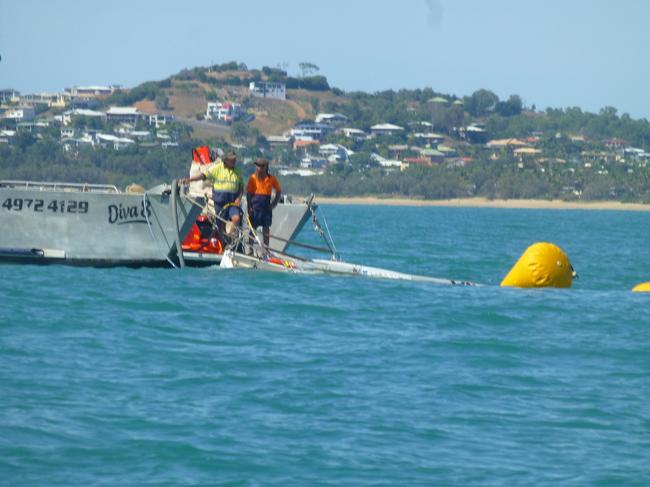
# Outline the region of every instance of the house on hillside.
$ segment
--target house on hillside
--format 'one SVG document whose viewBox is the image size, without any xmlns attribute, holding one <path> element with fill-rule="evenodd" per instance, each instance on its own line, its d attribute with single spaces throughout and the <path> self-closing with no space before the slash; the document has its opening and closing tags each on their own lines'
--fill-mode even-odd
<svg viewBox="0 0 650 487">
<path fill-rule="evenodd" d="M 259 81 L 257 82 L 250 82 L 249 86 L 249 90 L 252 96 L 264 98 L 269 98 L 282 100 L 286 99 L 286 83 L 263 81 Z"/>
<path fill-rule="evenodd" d="M 629 145 L 627 141 L 623 139 L 617 138 L 609 138 L 611 139 L 606 139 L 603 141 L 606 147 L 613 150 L 619 149 L 623 149 L 625 147 Z"/>
<path fill-rule="evenodd" d="M 142 115 L 135 107 L 123 107 L 111 106 L 106 113 L 107 121 L 112 122 L 122 122 L 129 123 L 135 125 Z"/>
<path fill-rule="evenodd" d="M 131 139 L 118 137 L 114 135 L 110 134 L 104 134 L 98 133 L 96 136 L 98 143 L 105 147 L 109 147 L 112 146 L 114 150 L 121 150 L 131 146 L 135 146 L 135 141 Z"/>
<path fill-rule="evenodd" d="M 328 124 L 305 121 L 297 124 L 291 130 L 289 134 L 297 140 L 321 140 L 333 129 Z"/>
<path fill-rule="evenodd" d="M 64 95 L 55 93 L 39 93 L 35 94 L 29 94 L 23 95 L 19 97 L 19 102 L 23 104 L 30 105 L 44 105 L 48 107 L 61 108 L 66 107 L 66 98 Z"/>
<path fill-rule="evenodd" d="M 420 151 L 420 157 L 428 159 L 432 163 L 438 164 L 444 162 L 445 153 L 441 151 L 435 149 L 429 148 L 425 148 Z"/>
<path fill-rule="evenodd" d="M 414 139 L 420 143 L 433 144 L 439 144 L 445 140 L 445 136 L 441 134 L 437 133 L 430 132 L 422 133 L 418 132 L 413 134 Z"/>
<path fill-rule="evenodd" d="M 0 103 L 17 103 L 20 98 L 20 92 L 13 89 L 0 89 Z"/>
<path fill-rule="evenodd" d="M 280 147 L 291 147 L 294 141 L 294 137 L 281 135 L 279 136 L 275 135 L 271 135 L 266 137 L 268 143 L 271 148 Z"/>
<path fill-rule="evenodd" d="M 319 151 L 318 150 L 319 155 L 325 158 L 330 162 L 347 162 L 349 158 L 354 152 L 339 144 L 327 144 L 320 146 Z"/>
<path fill-rule="evenodd" d="M 421 157 L 407 157 L 402 160 L 404 167 L 417 166 L 428 167 L 432 167 L 433 164 L 429 158 L 420 156 Z"/>
<path fill-rule="evenodd" d="M 96 97 L 106 97 L 112 94 L 120 86 L 114 85 L 109 86 L 75 86 L 71 88 L 65 88 L 64 93 L 71 97 L 79 97 L 83 98 Z"/>
<path fill-rule="evenodd" d="M 513 154 L 517 157 L 520 162 L 527 160 L 533 159 L 540 155 L 542 151 L 540 149 L 536 149 L 531 147 L 521 147 L 513 150 Z"/>
<path fill-rule="evenodd" d="M 241 104 L 226 102 L 208 102 L 205 117 L 208 120 L 217 120 L 229 124 L 238 120 L 242 114 L 242 109 Z"/>
<path fill-rule="evenodd" d="M 398 160 L 394 159 L 388 159 L 381 156 L 378 154 L 374 153 L 371 155 L 371 159 L 378 163 L 381 167 L 389 169 L 401 168 L 402 162 Z"/>
<path fill-rule="evenodd" d="M 315 150 L 320 146 L 320 142 L 316 140 L 302 140 L 296 139 L 293 143 L 293 148 L 295 152 L 301 152 L 306 155 Z"/>
<path fill-rule="evenodd" d="M 403 127 L 388 123 L 378 124 L 371 127 L 371 133 L 376 136 L 389 136 L 397 134 L 400 134 L 404 132 L 404 128 Z"/>
<path fill-rule="evenodd" d="M 87 109 L 74 109 L 66 111 L 62 114 L 61 121 L 64 126 L 67 126 L 71 124 L 73 119 L 79 117 L 85 117 L 97 119 L 102 121 L 102 122 L 106 120 L 106 113 L 98 111 Z"/>
<path fill-rule="evenodd" d="M 488 138 L 488 134 L 484 127 L 474 124 L 465 127 L 461 127 L 458 131 L 461 138 L 465 139 L 468 143 L 482 144 L 487 142 Z"/>
<path fill-rule="evenodd" d="M 348 118 L 342 114 L 336 113 L 318 113 L 315 119 L 315 123 L 325 123 L 334 126 L 338 126 L 344 123 L 348 122 Z"/>
<path fill-rule="evenodd" d="M 339 129 L 339 132 L 343 134 L 346 137 L 352 139 L 356 141 L 362 141 L 368 139 L 368 134 L 362 130 L 355 128 L 351 128 L 348 127 Z"/>
<path fill-rule="evenodd" d="M 316 157 L 308 155 L 301 159 L 300 163 L 300 167 L 304 169 L 322 169 L 326 167 L 328 163 L 327 159 L 320 157 Z"/>
<path fill-rule="evenodd" d="M 400 160 L 403 154 L 409 151 L 409 146 L 405 144 L 393 144 L 388 146 L 388 149 L 389 157 Z"/>
<path fill-rule="evenodd" d="M 35 116 L 35 110 L 33 106 L 25 106 L 20 106 L 12 107 L 8 108 L 3 115 L 3 118 L 10 120 L 15 120 L 16 122 L 29 121 L 34 120 Z"/>
<path fill-rule="evenodd" d="M 170 114 L 166 114 L 157 113 L 151 114 L 146 116 L 149 125 L 154 126 L 157 128 L 164 126 L 174 121 L 175 117 Z"/>
</svg>

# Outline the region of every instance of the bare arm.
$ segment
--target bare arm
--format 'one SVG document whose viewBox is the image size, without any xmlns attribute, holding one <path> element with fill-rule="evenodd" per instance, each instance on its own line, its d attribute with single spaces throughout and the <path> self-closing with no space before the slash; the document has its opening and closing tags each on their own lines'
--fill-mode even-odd
<svg viewBox="0 0 650 487">
<path fill-rule="evenodd" d="M 274 208 L 276 207 L 280 200 L 281 196 L 281 191 L 276 191 L 275 194 L 274 198 L 271 204 L 271 207 Z"/>
<path fill-rule="evenodd" d="M 203 180 L 206 178 L 206 174 L 200 173 L 190 177 L 186 177 L 179 180 L 179 183 L 185 185 L 189 184 L 189 182 L 197 181 L 199 180 Z"/>
</svg>

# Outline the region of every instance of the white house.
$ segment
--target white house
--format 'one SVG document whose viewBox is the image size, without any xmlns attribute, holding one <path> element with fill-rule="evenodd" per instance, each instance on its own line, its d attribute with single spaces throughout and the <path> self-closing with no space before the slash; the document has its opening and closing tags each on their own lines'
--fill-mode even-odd
<svg viewBox="0 0 650 487">
<path fill-rule="evenodd" d="M 32 121 L 35 117 L 35 110 L 33 106 L 19 106 L 15 107 L 11 107 L 4 113 L 3 118 L 7 119 L 19 121 Z"/>
<path fill-rule="evenodd" d="M 282 136 L 271 135 L 266 137 L 267 141 L 271 147 L 290 147 L 294 141 L 293 137 L 287 136 Z"/>
<path fill-rule="evenodd" d="M 133 145 L 136 143 L 131 139 L 125 138 L 121 138 L 111 134 L 104 134 L 98 133 L 96 136 L 97 140 L 103 145 L 112 145 L 115 150 L 119 150 Z"/>
<path fill-rule="evenodd" d="M 65 127 L 67 128 L 61 128 L 60 135 L 61 139 L 69 139 L 74 137 L 75 133 L 75 129 L 73 128 Z"/>
<path fill-rule="evenodd" d="M 107 121 L 125 122 L 127 123 L 136 124 L 138 120 L 142 115 L 137 109 L 136 107 L 121 107 L 111 106 L 106 113 Z"/>
<path fill-rule="evenodd" d="M 425 142 L 431 144 L 437 144 L 442 142 L 445 140 L 445 136 L 441 134 L 430 132 L 422 133 L 418 132 L 413 134 L 414 138 Z"/>
<path fill-rule="evenodd" d="M 156 128 L 167 125 L 167 124 L 172 122 L 176 119 L 173 115 L 156 113 L 157 114 L 152 114 L 147 116 L 148 125 L 152 125 Z"/>
<path fill-rule="evenodd" d="M 241 117 L 242 111 L 241 104 L 225 102 L 208 102 L 205 117 L 208 120 L 219 120 L 227 123 L 231 123 L 237 120 Z"/>
<path fill-rule="evenodd" d="M 64 91 L 68 96 L 77 97 L 88 97 L 103 96 L 107 96 L 113 93 L 120 86 L 114 85 L 109 86 L 75 86 L 72 88 L 65 88 Z"/>
<path fill-rule="evenodd" d="M 378 124 L 371 127 L 371 133 L 376 136 L 387 135 L 393 135 L 403 133 L 404 128 L 393 124 L 387 123 L 382 124 Z"/>
<path fill-rule="evenodd" d="M 12 130 L 0 130 L 0 143 L 8 143 L 10 138 L 14 137 L 16 133 L 16 131 Z"/>
<path fill-rule="evenodd" d="M 324 173 L 324 169 L 315 169 L 300 168 L 296 169 L 283 169 L 279 171 L 279 176 L 295 175 L 303 177 L 318 176 Z"/>
<path fill-rule="evenodd" d="M 320 140 L 333 129 L 330 126 L 326 124 L 311 122 L 302 122 L 297 124 L 291 129 L 290 134 L 296 140 Z"/>
<path fill-rule="evenodd" d="M 399 168 L 402 166 L 402 162 L 398 160 L 392 159 L 386 159 L 378 154 L 374 153 L 370 156 L 374 160 L 380 165 L 386 168 Z"/>
<path fill-rule="evenodd" d="M 0 89 L 0 103 L 17 102 L 19 101 L 20 94 L 21 93 L 13 89 Z"/>
<path fill-rule="evenodd" d="M 326 167 L 328 163 L 327 159 L 320 157 L 315 157 L 307 156 L 302 158 L 300 162 L 300 167 L 304 169 L 322 169 Z"/>
<path fill-rule="evenodd" d="M 270 98 L 284 100 L 286 99 L 286 84 L 277 82 L 263 81 L 249 83 L 249 89 L 252 95 L 256 97 Z"/>
<path fill-rule="evenodd" d="M 359 129 L 346 127 L 347 128 L 343 128 L 339 129 L 340 131 L 345 137 L 350 138 L 357 140 L 364 140 L 369 136 L 364 131 Z"/>
<path fill-rule="evenodd" d="M 67 111 L 63 113 L 61 120 L 63 125 L 67 126 L 72 122 L 73 118 L 82 116 L 87 117 L 101 119 L 106 119 L 106 113 L 98 111 L 87 109 L 73 109 Z"/>
<path fill-rule="evenodd" d="M 315 123 L 325 123 L 331 125 L 339 125 L 347 122 L 348 118 L 342 114 L 336 113 L 318 113 L 315 119 Z"/>
<path fill-rule="evenodd" d="M 347 161 L 354 152 L 339 144 L 326 144 L 319 147 L 319 155 L 326 158 L 328 161 L 333 162 L 341 161 L 343 162 Z"/>
</svg>

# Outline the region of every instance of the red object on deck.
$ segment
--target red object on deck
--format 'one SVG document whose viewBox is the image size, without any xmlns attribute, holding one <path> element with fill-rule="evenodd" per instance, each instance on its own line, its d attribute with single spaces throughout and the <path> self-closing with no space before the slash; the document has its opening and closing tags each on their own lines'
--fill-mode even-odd
<svg viewBox="0 0 650 487">
<path fill-rule="evenodd" d="M 223 254 L 223 246 L 221 241 L 215 237 L 205 236 L 201 231 L 199 225 L 195 222 L 182 244 L 183 251 L 187 251 L 216 254 Z M 205 217 L 201 216 L 197 220 L 197 222 L 202 223 L 206 221 Z"/>
</svg>

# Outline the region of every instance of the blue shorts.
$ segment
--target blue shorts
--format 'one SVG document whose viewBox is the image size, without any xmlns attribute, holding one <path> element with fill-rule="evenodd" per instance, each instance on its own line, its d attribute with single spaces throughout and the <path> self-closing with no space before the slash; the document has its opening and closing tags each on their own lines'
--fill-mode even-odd
<svg viewBox="0 0 650 487">
<path fill-rule="evenodd" d="M 241 215 L 242 211 L 240 207 L 231 205 L 236 199 L 238 195 L 237 193 L 230 193 L 213 191 L 212 196 L 216 214 L 222 218 L 228 220 L 237 215 Z M 227 205 L 228 207 L 224 210 Z"/>
<path fill-rule="evenodd" d="M 269 206 L 268 208 L 253 208 L 251 214 L 251 220 L 253 228 L 264 227 L 271 227 L 272 223 L 272 210 Z"/>
</svg>

